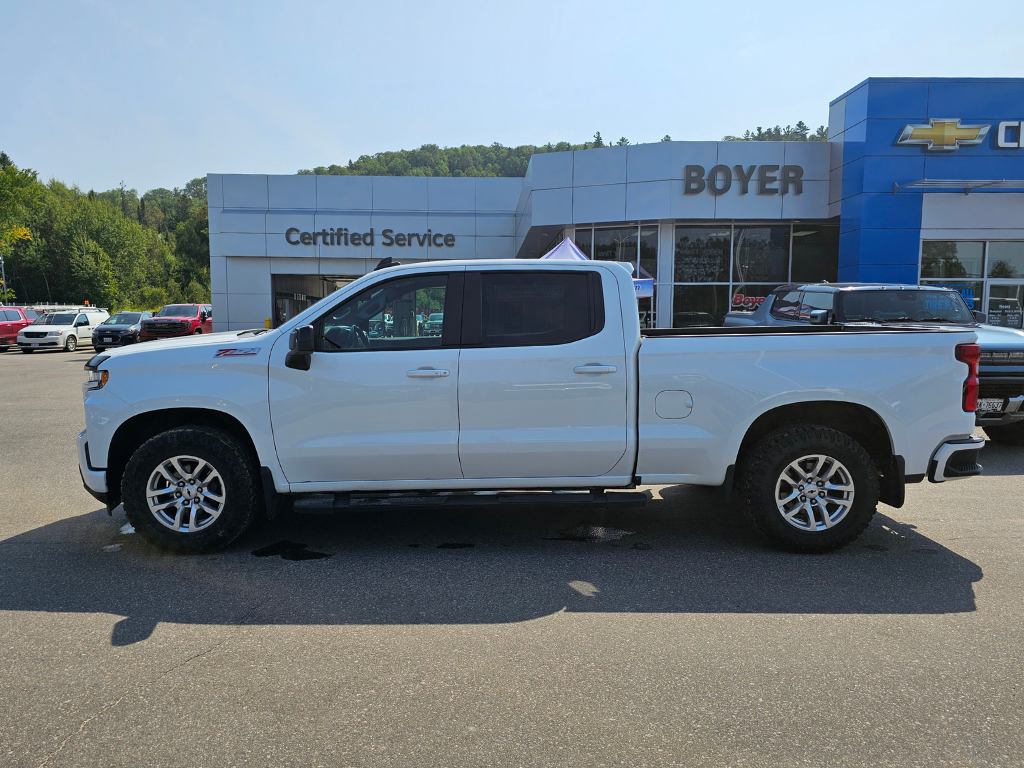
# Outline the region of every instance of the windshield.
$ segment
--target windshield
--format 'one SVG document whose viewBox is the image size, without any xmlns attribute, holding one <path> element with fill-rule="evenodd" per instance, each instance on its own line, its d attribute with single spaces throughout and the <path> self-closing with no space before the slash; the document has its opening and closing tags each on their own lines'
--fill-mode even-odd
<svg viewBox="0 0 1024 768">
<path fill-rule="evenodd" d="M 443 322 L 443 314 L 439 313 L 434 313 L 429 315 L 428 322 Z"/>
<path fill-rule="evenodd" d="M 36 320 L 33 321 L 32 325 L 41 324 L 49 324 L 52 322 L 53 314 L 44 314 L 38 316 Z"/>
<path fill-rule="evenodd" d="M 159 317 L 165 317 L 169 316 L 178 317 L 190 317 L 198 315 L 198 306 L 182 305 L 166 305 L 154 316 Z"/>
<path fill-rule="evenodd" d="M 102 323 L 105 325 L 132 325 L 138 322 L 141 316 L 141 313 L 135 312 L 120 312 L 115 314 Z"/>
<path fill-rule="evenodd" d="M 958 292 L 951 290 L 858 290 L 841 293 L 841 304 L 837 316 L 840 322 L 937 322 L 961 325 L 974 325 L 976 320 Z"/>
<path fill-rule="evenodd" d="M 49 316 L 46 322 L 47 324 L 62 325 L 72 325 L 74 322 L 77 315 L 76 313 L 60 313 Z"/>
</svg>

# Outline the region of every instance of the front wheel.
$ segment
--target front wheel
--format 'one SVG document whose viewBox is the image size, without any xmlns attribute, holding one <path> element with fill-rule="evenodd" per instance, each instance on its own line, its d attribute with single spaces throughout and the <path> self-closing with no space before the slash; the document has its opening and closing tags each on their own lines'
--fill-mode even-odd
<svg viewBox="0 0 1024 768">
<path fill-rule="evenodd" d="M 24 354 L 31 354 L 34 350 L 34 349 L 27 347 L 22 347 L 21 349 Z"/>
<path fill-rule="evenodd" d="M 879 494 L 877 471 L 871 458 L 861 445 L 844 433 L 825 427 L 803 424 L 775 430 L 759 441 L 744 461 L 741 479 L 742 502 L 745 515 L 771 543 L 791 551 L 810 553 L 821 553 L 838 549 L 852 542 L 867 528 L 876 510 Z"/>
<path fill-rule="evenodd" d="M 172 429 L 155 436 L 142 445 L 129 460 L 122 481 L 122 496 L 128 520 L 146 541 L 164 550 L 179 553 L 197 553 L 212 552 L 227 546 L 245 531 L 255 519 L 259 498 L 259 477 L 248 451 L 231 435 L 212 428 L 196 426 Z"/>
<path fill-rule="evenodd" d="M 70 335 L 67 339 L 65 343 L 65 351 L 69 352 L 73 352 L 77 349 L 78 343 L 78 338 L 74 335 Z"/>
<path fill-rule="evenodd" d="M 201 335 L 203 332 L 202 328 L 197 328 L 193 333 L 193 335 Z"/>
<path fill-rule="evenodd" d="M 1024 421 L 1019 421 L 1014 423 L 998 426 L 989 426 L 983 428 L 989 438 L 995 443 L 1012 446 L 1024 446 Z"/>
</svg>

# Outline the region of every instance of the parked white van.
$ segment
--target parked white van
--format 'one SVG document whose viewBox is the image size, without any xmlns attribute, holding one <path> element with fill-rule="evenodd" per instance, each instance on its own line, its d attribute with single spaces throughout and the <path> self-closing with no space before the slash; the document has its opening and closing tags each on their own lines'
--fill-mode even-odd
<svg viewBox="0 0 1024 768">
<path fill-rule="evenodd" d="M 92 344 L 92 333 L 97 326 L 110 317 L 106 310 L 94 308 L 87 308 L 75 311 L 58 311 L 42 316 L 19 332 L 17 339 L 18 346 L 24 353 L 30 353 L 38 349 L 61 349 L 71 352 L 75 351 L 80 344 Z"/>
</svg>

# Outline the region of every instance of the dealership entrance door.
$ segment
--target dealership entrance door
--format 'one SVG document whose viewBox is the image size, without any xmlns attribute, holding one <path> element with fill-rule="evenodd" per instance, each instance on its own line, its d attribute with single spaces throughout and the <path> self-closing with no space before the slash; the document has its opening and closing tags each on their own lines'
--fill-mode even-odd
<svg viewBox="0 0 1024 768">
<path fill-rule="evenodd" d="M 274 298 L 274 306 L 273 327 L 277 327 L 356 278 L 355 274 L 336 276 L 272 274 L 272 290 Z"/>
</svg>

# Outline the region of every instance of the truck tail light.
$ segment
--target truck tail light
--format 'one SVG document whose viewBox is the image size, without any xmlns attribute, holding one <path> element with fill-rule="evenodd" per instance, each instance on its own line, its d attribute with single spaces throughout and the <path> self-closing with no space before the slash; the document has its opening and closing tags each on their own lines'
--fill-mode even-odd
<svg viewBox="0 0 1024 768">
<path fill-rule="evenodd" d="M 956 359 L 967 364 L 969 369 L 968 376 L 963 385 L 963 396 L 962 407 L 965 412 L 975 412 L 977 407 L 980 382 L 978 376 L 978 367 L 982 348 L 977 344 L 961 344 L 956 346 L 955 353 Z"/>
</svg>

